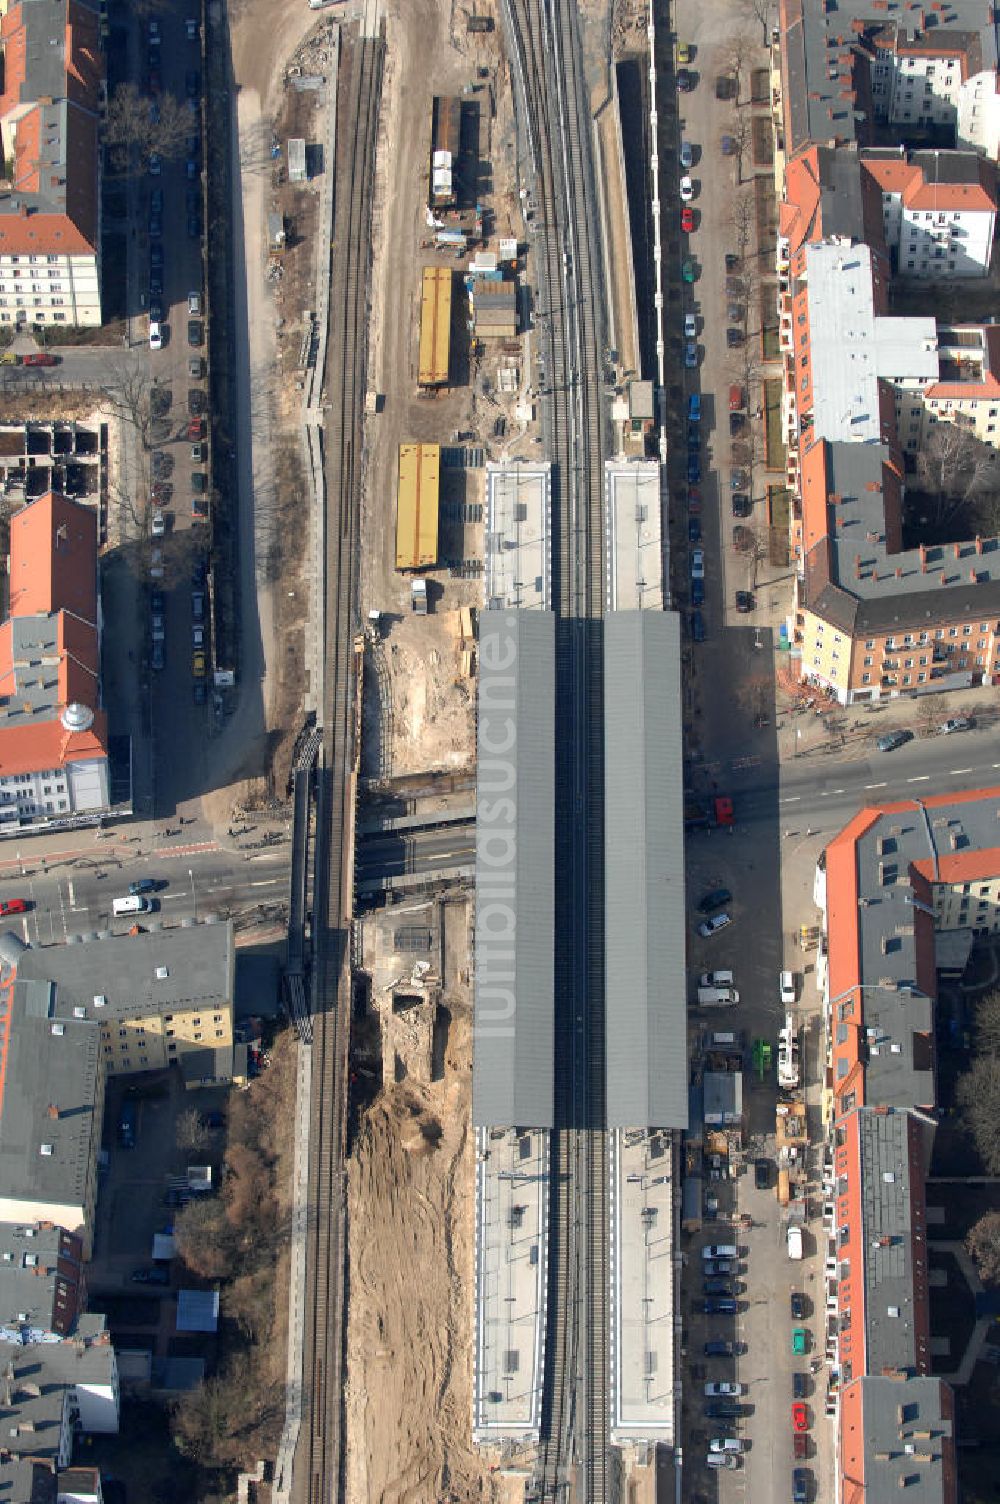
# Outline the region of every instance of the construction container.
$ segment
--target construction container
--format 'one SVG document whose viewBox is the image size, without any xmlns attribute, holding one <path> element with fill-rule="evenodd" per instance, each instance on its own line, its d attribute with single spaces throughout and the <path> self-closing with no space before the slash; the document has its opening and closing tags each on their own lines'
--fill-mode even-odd
<svg viewBox="0 0 1000 1504">
<path fill-rule="evenodd" d="M 452 274 L 449 268 L 428 266 L 423 269 L 418 371 L 418 385 L 427 388 L 447 385 L 449 373 L 452 285 Z"/>
<path fill-rule="evenodd" d="M 439 504 L 440 446 L 436 444 L 404 443 L 399 448 L 397 502 L 396 569 L 402 571 L 432 567 L 437 563 Z"/>
</svg>

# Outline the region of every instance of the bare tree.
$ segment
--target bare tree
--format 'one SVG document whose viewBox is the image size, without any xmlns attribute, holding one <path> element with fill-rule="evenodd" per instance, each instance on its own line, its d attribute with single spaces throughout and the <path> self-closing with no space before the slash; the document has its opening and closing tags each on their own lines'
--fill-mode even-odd
<svg viewBox="0 0 1000 1504">
<path fill-rule="evenodd" d="M 977 1054 L 995 1056 L 1000 1055 L 1000 992 L 995 991 L 988 994 L 975 1005 L 975 1041 Z"/>
<path fill-rule="evenodd" d="M 146 172 L 152 154 L 172 160 L 182 155 L 187 137 L 192 131 L 192 117 L 185 105 L 172 94 L 167 93 L 154 100 L 142 95 L 136 85 L 130 82 L 118 85 L 109 99 L 104 128 L 104 142 L 110 149 L 114 167 L 119 173 Z"/>
<path fill-rule="evenodd" d="M 989 1212 L 979 1219 L 970 1230 L 966 1239 L 966 1247 L 975 1264 L 984 1283 L 993 1286 L 1000 1284 L 1000 1213 Z"/>
<path fill-rule="evenodd" d="M 735 96 L 734 103 L 738 108 L 742 78 L 749 69 L 751 60 L 757 45 L 750 33 L 745 30 L 737 30 L 726 40 L 721 52 L 723 70 L 733 76 L 735 83 Z"/>
<path fill-rule="evenodd" d="M 741 260 L 745 257 L 751 241 L 754 224 L 754 211 L 752 199 L 748 192 L 739 193 L 733 198 L 730 210 L 730 224 L 736 241 L 737 253 Z"/>
<path fill-rule="evenodd" d="M 1000 1059 L 993 1055 L 975 1057 L 969 1070 L 958 1080 L 956 1096 L 963 1113 L 964 1122 L 969 1131 L 988 1174 L 995 1175 L 1000 1174 Z"/>
<path fill-rule="evenodd" d="M 997 514 L 1000 495 L 1000 459 L 994 449 L 956 422 L 939 422 L 931 430 L 926 443 L 916 454 L 916 467 L 921 489 L 932 511 L 921 516 L 920 521 L 932 520 L 936 527 L 941 528 L 951 523 L 958 515 L 967 510 L 969 533 L 975 532 L 977 525 L 985 522 L 988 526 Z"/>
<path fill-rule="evenodd" d="M 743 185 L 743 163 L 748 151 L 752 149 L 753 116 L 747 112 L 736 109 L 729 133 L 733 143 L 733 153 L 737 167 L 737 185 Z"/>
<path fill-rule="evenodd" d="M 209 1134 L 197 1109 L 192 1108 L 181 1113 L 177 1120 L 175 1134 L 176 1143 L 181 1150 L 194 1155 L 201 1154 L 208 1144 Z"/>
<path fill-rule="evenodd" d="M 762 31 L 762 45 L 767 47 L 769 40 L 769 31 L 773 10 L 772 0 L 750 0 L 749 9 L 753 16 L 761 27 Z"/>
</svg>

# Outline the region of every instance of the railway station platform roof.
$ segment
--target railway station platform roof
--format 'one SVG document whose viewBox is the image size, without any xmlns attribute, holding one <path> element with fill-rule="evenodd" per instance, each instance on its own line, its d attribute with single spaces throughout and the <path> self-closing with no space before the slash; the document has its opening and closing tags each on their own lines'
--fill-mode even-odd
<svg viewBox="0 0 1000 1504">
<path fill-rule="evenodd" d="M 399 446 L 396 541 L 396 569 L 400 571 L 421 569 L 435 566 L 438 554 L 440 454 L 440 446 L 435 443 L 404 443 Z"/>
<path fill-rule="evenodd" d="M 478 1442 L 495 1442 L 507 1437 L 525 1439 L 539 1435 L 545 1346 L 549 1193 L 549 1136 L 547 1131 L 522 1132 L 498 1129 L 476 1132 L 476 1300 L 473 1433 Z"/>
<path fill-rule="evenodd" d="M 485 541 L 485 603 L 488 608 L 549 609 L 551 596 L 551 465 L 515 463 L 486 465 L 487 499 Z"/>
<path fill-rule="evenodd" d="M 485 610 L 480 616 L 479 641 L 474 1032 L 473 1039 L 473 1124 L 489 1128 L 547 1128 L 553 1125 L 554 1100 L 555 668 L 555 620 L 550 612 Z"/>
<path fill-rule="evenodd" d="M 622 1130 L 611 1136 L 611 1275 L 612 1305 L 611 1386 L 612 1434 L 615 1440 L 656 1441 L 673 1446 L 675 1435 L 675 1295 L 673 1217 L 673 1196 L 676 1165 L 672 1133 L 640 1130 Z"/>
<path fill-rule="evenodd" d="M 608 1128 L 686 1128 L 688 1120 L 682 733 L 679 618 L 673 613 L 635 610 L 608 613 L 604 625 L 605 815 L 605 955 L 606 1119 Z"/>
<path fill-rule="evenodd" d="M 657 460 L 607 461 L 605 468 L 605 522 L 607 570 L 606 587 L 606 606 L 608 611 L 641 610 L 662 610 L 664 573 L 661 518 L 661 468 Z"/>
</svg>

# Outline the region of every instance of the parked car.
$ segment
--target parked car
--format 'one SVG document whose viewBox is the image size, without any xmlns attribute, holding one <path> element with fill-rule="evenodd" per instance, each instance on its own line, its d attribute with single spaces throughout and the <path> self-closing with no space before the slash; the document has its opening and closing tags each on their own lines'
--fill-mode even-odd
<svg viewBox="0 0 1000 1504">
<path fill-rule="evenodd" d="M 732 1455 L 740 1455 L 746 1450 L 747 1444 L 742 1438 L 726 1437 L 722 1438 L 712 1438 L 709 1442 L 709 1448 L 710 1452 Z"/>
<path fill-rule="evenodd" d="M 705 595 L 704 586 L 704 581 L 701 579 L 693 579 L 691 582 L 691 592 L 690 596 L 692 606 L 699 607 L 704 604 Z"/>
<path fill-rule="evenodd" d="M 746 1392 L 746 1386 L 736 1381 L 712 1381 L 704 1385 L 704 1393 L 706 1397 L 725 1397 L 732 1398 L 740 1396 Z"/>
<path fill-rule="evenodd" d="M 800 1321 L 805 1319 L 806 1311 L 804 1295 L 798 1291 L 792 1291 L 790 1294 L 790 1306 L 791 1316 L 794 1321 Z"/>
<path fill-rule="evenodd" d="M 21 898 L 15 898 L 13 899 L 0 901 L 0 916 L 6 916 L 18 914 L 22 914 L 28 911 L 28 902 Z"/>
<path fill-rule="evenodd" d="M 187 41 L 197 41 L 199 34 L 199 24 L 196 18 L 188 18 L 185 22 L 185 33 Z"/>
<path fill-rule="evenodd" d="M 686 341 L 684 349 L 684 365 L 686 369 L 693 369 L 697 367 L 698 361 L 698 353 L 697 344 L 692 341 Z"/>
<path fill-rule="evenodd" d="M 722 887 L 708 891 L 700 900 L 697 906 L 699 912 L 705 915 L 711 914 L 715 910 L 719 909 L 732 902 L 732 893 L 727 889 Z"/>
<path fill-rule="evenodd" d="M 808 1391 L 808 1376 L 803 1372 L 797 1371 L 793 1373 L 793 1395 L 796 1400 L 806 1398 Z"/>
<path fill-rule="evenodd" d="M 731 497 L 731 509 L 733 517 L 742 518 L 749 517 L 752 513 L 752 502 L 748 494 L 741 492 L 732 492 Z"/>
<path fill-rule="evenodd" d="M 771 1162 L 765 1158 L 757 1158 L 754 1163 L 754 1178 L 756 1190 L 767 1190 L 771 1182 Z"/>
<path fill-rule="evenodd" d="M 159 322 L 151 320 L 149 326 L 148 336 L 151 351 L 159 351 L 162 347 L 163 341 L 162 328 Z"/>
<path fill-rule="evenodd" d="M 150 154 L 148 161 L 148 171 L 151 176 L 160 176 L 162 168 L 160 156 L 155 152 Z"/>
<path fill-rule="evenodd" d="M 702 1312 L 706 1315 L 738 1315 L 738 1301 L 731 1297 L 707 1297 L 702 1302 Z"/>
<path fill-rule="evenodd" d="M 951 717 L 939 726 L 939 734 L 946 735 L 970 729 L 974 726 L 974 719 L 971 717 Z"/>
<path fill-rule="evenodd" d="M 165 666 L 165 646 L 163 640 L 154 640 L 152 644 L 150 661 L 152 669 L 158 672 L 163 670 Z"/>
<path fill-rule="evenodd" d="M 700 610 L 695 610 L 691 612 L 690 623 L 690 632 L 693 642 L 704 642 L 706 637 L 706 632 L 703 614 Z"/>
<path fill-rule="evenodd" d="M 703 1412 L 706 1418 L 712 1419 L 735 1420 L 741 1418 L 744 1409 L 740 1404 L 727 1401 L 711 1401 L 703 1403 Z"/>
<path fill-rule="evenodd" d="M 700 456 L 697 452 L 689 453 L 687 459 L 687 479 L 688 483 L 697 485 L 700 481 L 701 477 L 701 467 Z"/>
<path fill-rule="evenodd" d="M 738 271 L 740 264 L 740 257 L 735 253 L 730 252 L 725 254 L 725 270 L 727 275 Z"/>
<path fill-rule="evenodd" d="M 682 233 L 689 234 L 694 232 L 695 228 L 695 211 L 687 204 L 681 209 L 680 220 L 680 226 Z"/>
<path fill-rule="evenodd" d="M 743 391 L 742 386 L 738 384 L 732 384 L 729 388 L 729 409 L 731 412 L 738 411 L 744 407 Z"/>
<path fill-rule="evenodd" d="M 677 61 L 679 65 L 686 65 L 691 62 L 693 54 L 693 50 L 690 44 L 679 42 L 677 44 Z"/>
<path fill-rule="evenodd" d="M 151 1266 L 133 1269 L 130 1278 L 132 1282 L 164 1287 L 170 1284 L 170 1272 L 168 1266 L 161 1264 L 155 1264 Z"/>
<path fill-rule="evenodd" d="M 187 337 L 189 345 L 193 347 L 198 347 L 202 345 L 204 340 L 204 332 L 203 325 L 200 319 L 193 318 L 188 320 L 187 329 Z"/>
<path fill-rule="evenodd" d="M 736 84 L 732 75 L 726 74 L 721 74 L 716 77 L 715 90 L 716 98 L 723 101 L 735 98 Z"/>
<path fill-rule="evenodd" d="M 685 174 L 681 177 L 679 187 L 679 192 L 682 203 L 688 203 L 694 198 L 694 186 L 691 177 Z"/>
<path fill-rule="evenodd" d="M 704 563 L 704 551 L 700 548 L 695 548 L 691 550 L 689 567 L 690 573 L 692 579 L 704 579 L 705 572 Z"/>
<path fill-rule="evenodd" d="M 207 445 L 202 441 L 197 441 L 191 444 L 190 453 L 190 458 L 192 462 L 199 463 L 204 463 L 207 458 Z"/>
<path fill-rule="evenodd" d="M 700 521 L 697 517 L 691 516 L 688 520 L 688 538 L 690 543 L 700 543 L 702 536 L 702 531 Z"/>
<path fill-rule="evenodd" d="M 722 156 L 731 156 L 736 154 L 737 146 L 735 138 L 728 134 L 723 134 L 720 143 Z"/>
<path fill-rule="evenodd" d="M 687 170 L 692 167 L 694 155 L 692 144 L 686 141 L 682 141 L 680 148 L 680 164 L 683 169 Z"/>
<path fill-rule="evenodd" d="M 729 417 L 729 431 L 731 437 L 736 437 L 742 434 L 746 425 L 746 416 L 741 412 L 730 412 Z"/>
<path fill-rule="evenodd" d="M 194 496 L 192 499 L 191 508 L 192 518 L 198 521 L 205 521 L 208 517 L 208 501 L 206 497 L 202 496 Z"/>
<path fill-rule="evenodd" d="M 685 259 L 682 263 L 681 271 L 682 279 L 686 284 L 693 284 L 696 279 L 696 271 L 694 263 L 689 259 Z"/>
<path fill-rule="evenodd" d="M 913 732 L 907 729 L 901 729 L 886 734 L 879 738 L 876 743 L 877 750 L 884 753 L 893 751 L 913 739 Z"/>
<path fill-rule="evenodd" d="M 47 352 L 38 352 L 24 355 L 21 362 L 25 367 L 54 367 L 59 363 L 60 357 Z"/>
<path fill-rule="evenodd" d="M 703 1296 L 736 1296 L 737 1290 L 734 1281 L 728 1278 L 716 1277 L 703 1279 Z"/>
<path fill-rule="evenodd" d="M 192 590 L 191 599 L 191 613 L 193 621 L 200 621 L 204 620 L 205 610 L 205 596 L 201 589 Z"/>
<path fill-rule="evenodd" d="M 149 877 L 136 880 L 130 883 L 128 887 L 128 895 L 135 896 L 155 892 L 157 888 L 157 881 Z"/>
<path fill-rule="evenodd" d="M 205 682 L 202 680 L 195 680 L 193 683 L 193 700 L 196 705 L 205 705 L 207 697 Z"/>
<path fill-rule="evenodd" d="M 793 1504 L 807 1504 L 809 1497 L 809 1487 L 811 1480 L 811 1473 L 806 1468 L 794 1468 L 793 1473 L 793 1479 L 792 1496 Z"/>
<path fill-rule="evenodd" d="M 737 590 L 735 593 L 735 606 L 738 613 L 742 614 L 746 614 L 752 611 L 755 605 L 755 600 L 752 592 L 744 590 Z"/>
<path fill-rule="evenodd" d="M 744 342 L 744 333 L 740 328 L 731 326 L 726 331 L 727 348 L 731 349 L 740 347 Z"/>
<path fill-rule="evenodd" d="M 807 1330 L 800 1327 L 795 1327 L 792 1333 L 792 1351 L 795 1356 L 801 1356 L 807 1353 L 809 1344 Z"/>
<path fill-rule="evenodd" d="M 681 92 L 690 92 L 693 86 L 693 81 L 692 76 L 687 69 L 682 67 L 677 70 L 676 79 L 677 89 Z"/>
<path fill-rule="evenodd" d="M 792 1424 L 794 1432 L 806 1432 L 809 1428 L 809 1423 L 808 1410 L 806 1404 L 802 1402 L 794 1402 L 791 1408 Z"/>
<path fill-rule="evenodd" d="M 191 488 L 194 493 L 203 494 L 207 491 L 207 475 L 202 471 L 193 471 L 191 474 Z"/>
<path fill-rule="evenodd" d="M 192 674 L 194 678 L 204 678 L 206 674 L 206 656 L 204 652 L 196 650 L 192 656 Z"/>
<path fill-rule="evenodd" d="M 193 388 L 188 390 L 188 413 L 193 416 L 203 415 L 206 411 L 207 401 L 205 392 L 199 388 Z M 199 357 L 199 376 L 201 373 L 201 362 Z M 192 374 L 189 362 L 189 377 Z"/>
<path fill-rule="evenodd" d="M 796 1001 L 796 991 L 795 974 L 790 970 L 782 970 L 779 975 L 779 982 L 780 1000 L 783 1005 L 793 1005 Z"/>
<path fill-rule="evenodd" d="M 718 1259 L 703 1259 L 703 1273 L 707 1275 L 720 1276 L 729 1276 L 737 1274 L 739 1269 L 738 1259 L 733 1258 L 722 1258 Z"/>
<path fill-rule="evenodd" d="M 730 470 L 730 487 L 731 491 L 744 491 L 748 488 L 749 478 L 748 473 L 742 468 L 737 467 Z"/>
<path fill-rule="evenodd" d="M 698 934 L 703 938 L 711 938 L 722 930 L 730 925 L 732 921 L 731 916 L 727 913 L 722 913 L 714 916 L 698 925 Z"/>
<path fill-rule="evenodd" d="M 723 1340 L 712 1340 L 704 1344 L 704 1356 L 711 1357 L 731 1358 L 737 1355 L 738 1347 L 735 1343 Z"/>
<path fill-rule="evenodd" d="M 157 509 L 152 512 L 150 526 L 151 536 L 156 537 L 161 537 L 165 535 L 166 529 L 166 522 L 165 515 L 162 510 Z"/>
<path fill-rule="evenodd" d="M 696 316 L 692 313 L 686 313 L 684 319 L 684 336 L 686 340 L 695 340 L 697 336 L 697 323 Z"/>
<path fill-rule="evenodd" d="M 188 293 L 188 311 L 190 315 L 197 316 L 201 314 L 201 294 L 195 290 Z"/>
</svg>

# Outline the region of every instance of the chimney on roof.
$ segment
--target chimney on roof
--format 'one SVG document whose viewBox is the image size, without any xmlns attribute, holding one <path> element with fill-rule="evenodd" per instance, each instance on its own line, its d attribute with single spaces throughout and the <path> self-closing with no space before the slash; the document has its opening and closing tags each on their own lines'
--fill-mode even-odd
<svg viewBox="0 0 1000 1504">
<path fill-rule="evenodd" d="M 940 575 L 940 582 L 942 586 L 947 585 L 947 576 L 946 572 L 942 571 Z"/>
<path fill-rule="evenodd" d="M 961 545 L 957 542 L 953 545 L 954 549 L 954 555 L 957 560 L 961 557 Z"/>
<path fill-rule="evenodd" d="M 896 567 L 895 572 L 895 577 L 898 579 L 902 578 L 903 571 L 900 567 Z"/>
<path fill-rule="evenodd" d="M 60 1110 L 57 1104 L 52 1104 L 50 1103 L 47 1108 L 47 1115 L 49 1119 L 56 1120 L 60 1119 Z"/>
<path fill-rule="evenodd" d="M 921 544 L 919 545 L 919 549 L 921 568 L 921 573 L 927 573 L 927 551 L 925 545 Z"/>
<path fill-rule="evenodd" d="M 983 541 L 981 536 L 977 535 L 975 539 L 976 554 L 982 556 L 984 549 Z"/>
<path fill-rule="evenodd" d="M 970 568 L 969 574 L 970 576 L 970 582 L 975 583 L 977 582 L 977 573 L 975 568 Z"/>
<path fill-rule="evenodd" d="M 855 578 L 859 580 L 862 576 L 861 563 L 861 556 L 856 554 L 854 559 L 855 571 Z"/>
</svg>

